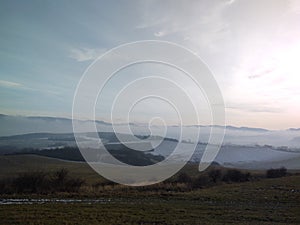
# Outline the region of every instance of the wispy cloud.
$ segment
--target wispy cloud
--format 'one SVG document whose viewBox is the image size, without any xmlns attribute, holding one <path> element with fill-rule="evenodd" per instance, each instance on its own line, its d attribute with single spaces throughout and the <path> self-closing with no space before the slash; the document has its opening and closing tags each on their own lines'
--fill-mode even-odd
<svg viewBox="0 0 300 225">
<path fill-rule="evenodd" d="M 0 86 L 5 87 L 10 87 L 15 88 L 20 87 L 24 87 L 22 84 L 14 82 L 4 80 L 0 80 Z"/>
<path fill-rule="evenodd" d="M 232 0 L 223 0 L 221 1 L 190 1 L 188 5 L 183 1 L 164 1 L 163 3 L 160 1 L 152 1 L 148 4 L 145 4 L 141 11 L 144 11 L 143 16 L 141 20 L 141 24 L 136 27 L 140 29 L 150 29 L 155 37 L 160 38 L 170 38 L 192 43 L 193 47 L 199 48 L 200 47 L 215 51 L 216 47 L 215 46 L 216 42 L 228 37 L 228 25 L 224 19 L 222 14 L 236 1 Z M 154 12 L 150 14 L 146 12 L 152 11 Z M 158 10 L 157 5 L 161 5 Z"/>
<path fill-rule="evenodd" d="M 53 95 L 59 95 L 60 93 L 60 92 L 49 90 L 46 88 L 34 88 L 26 86 L 20 83 L 3 80 L 0 80 L 0 87 L 13 88 L 17 88 L 19 90 L 32 91 L 36 92 L 45 93 Z"/>
<path fill-rule="evenodd" d="M 272 69 L 268 69 L 261 72 L 255 73 L 252 75 L 248 76 L 249 79 L 254 79 L 259 78 L 271 73 L 276 69 L 274 68 L 270 68 Z"/>
<path fill-rule="evenodd" d="M 229 5 L 233 4 L 236 0 L 226 0 L 225 3 L 225 4 Z"/>
<path fill-rule="evenodd" d="M 298 12 L 299 14 L 300 10 L 300 4 L 299 0 L 290 0 L 289 2 L 289 6 L 290 10 L 294 12 Z"/>
<path fill-rule="evenodd" d="M 250 104 L 236 103 L 226 104 L 226 109 L 228 109 L 240 111 L 246 112 L 263 113 L 281 113 L 284 111 L 281 107 L 277 107 L 269 104 L 255 103 Z"/>
<path fill-rule="evenodd" d="M 167 33 L 163 31 L 158 31 L 160 32 L 156 32 L 155 31 L 154 36 L 158 37 L 162 37 L 166 35 Z"/>
<path fill-rule="evenodd" d="M 83 48 L 72 48 L 70 51 L 69 57 L 76 60 L 76 61 L 81 62 L 94 60 L 98 57 L 106 52 L 106 49 L 101 49 Z"/>
</svg>

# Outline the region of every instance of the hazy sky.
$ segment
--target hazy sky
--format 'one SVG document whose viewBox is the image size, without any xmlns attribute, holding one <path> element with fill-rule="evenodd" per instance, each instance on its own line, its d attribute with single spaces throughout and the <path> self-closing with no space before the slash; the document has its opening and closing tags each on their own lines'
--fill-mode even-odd
<svg viewBox="0 0 300 225">
<path fill-rule="evenodd" d="M 135 1 L 131 0 L 123 1 L 2 1 L 0 3 L 0 88 L 1 114 L 26 115 L 71 116 L 72 102 L 76 86 L 84 71 L 93 60 L 107 50 L 124 43 L 148 39 L 171 41 L 187 47 L 201 57 L 212 70 L 224 96 L 228 124 L 242 126 L 263 127 L 277 129 L 300 126 L 300 0 L 264 0 L 174 1 Z M 106 120 L 106 115 L 102 114 L 102 119 Z"/>
</svg>

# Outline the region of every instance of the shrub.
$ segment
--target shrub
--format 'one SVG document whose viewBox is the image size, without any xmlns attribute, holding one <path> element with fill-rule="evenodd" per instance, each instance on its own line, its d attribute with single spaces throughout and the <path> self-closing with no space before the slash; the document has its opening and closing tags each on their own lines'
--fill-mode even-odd
<svg viewBox="0 0 300 225">
<path fill-rule="evenodd" d="M 55 172 L 51 180 L 51 184 L 52 183 L 54 188 L 57 190 L 61 191 L 65 191 L 66 188 L 65 188 L 69 173 L 68 170 L 67 170 L 63 168 L 64 169 L 61 169 Z"/>
<path fill-rule="evenodd" d="M 192 186 L 194 188 L 203 188 L 203 187 L 208 185 L 210 182 L 210 180 L 208 176 L 206 175 L 200 175 L 193 181 Z"/>
<path fill-rule="evenodd" d="M 0 194 L 9 193 L 35 193 L 39 194 L 43 193 L 43 194 L 47 193 L 56 192 L 78 192 L 84 183 L 85 185 L 85 180 L 79 178 L 75 178 L 69 177 L 69 173 L 66 169 L 62 169 L 57 171 L 53 174 L 42 172 L 32 172 L 19 174 L 16 178 L 13 178 L 0 180 Z"/>
<path fill-rule="evenodd" d="M 53 188 L 55 191 L 70 192 L 78 192 L 82 185 L 85 184 L 85 180 L 78 178 L 72 178 L 69 176 L 69 172 L 68 170 L 63 168 L 55 172 L 53 177 L 52 177 L 51 181 Z"/>
<path fill-rule="evenodd" d="M 71 192 L 78 192 L 80 188 L 81 188 L 84 183 L 85 185 L 85 180 L 78 178 L 70 178 L 70 180 L 69 178 L 65 184 L 65 186 L 64 191 Z"/>
<path fill-rule="evenodd" d="M 224 176 L 222 180 L 226 182 L 242 182 L 249 181 L 251 176 L 249 172 L 245 173 L 243 173 L 239 170 L 235 169 L 231 169 L 227 171 Z"/>
<path fill-rule="evenodd" d="M 208 174 L 209 178 L 213 181 L 212 182 L 216 183 L 217 181 L 221 180 L 222 176 L 222 173 L 220 169 L 212 169 L 214 170 L 210 170 Z"/>
<path fill-rule="evenodd" d="M 25 173 L 21 174 L 16 178 L 12 181 L 12 187 L 15 192 L 20 193 L 39 193 L 44 192 L 49 190 L 49 179 L 44 172 L 33 172 L 31 173 Z"/>
<path fill-rule="evenodd" d="M 287 175 L 287 169 L 284 167 L 280 167 L 282 168 L 275 169 L 271 169 L 267 170 L 266 175 L 267 178 L 274 178 L 283 177 Z"/>
<path fill-rule="evenodd" d="M 7 179 L 9 178 L 1 180 L 0 181 L 0 194 L 10 193 L 11 194 L 13 192 L 12 187 L 12 179 Z"/>
<path fill-rule="evenodd" d="M 191 183 L 192 181 L 192 179 L 188 174 L 184 173 L 180 173 L 177 178 L 176 181 L 179 183 Z"/>
</svg>

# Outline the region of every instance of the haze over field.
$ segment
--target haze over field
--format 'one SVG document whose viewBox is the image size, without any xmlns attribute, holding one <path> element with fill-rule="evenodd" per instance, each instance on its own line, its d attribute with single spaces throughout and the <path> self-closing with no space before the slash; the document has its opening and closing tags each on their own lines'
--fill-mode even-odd
<svg viewBox="0 0 300 225">
<path fill-rule="evenodd" d="M 283 166 L 289 169 L 300 169 L 300 152 L 299 143 L 300 129 L 278 130 L 269 130 L 258 128 L 237 127 L 227 126 L 225 139 L 219 153 L 214 161 L 225 167 L 233 167 L 247 169 L 266 169 Z M 84 160 L 78 150 L 70 154 L 70 150 L 66 151 L 63 148 L 76 148 L 76 142 L 72 130 L 71 119 L 44 117 L 20 117 L 1 115 L 0 122 L 5 128 L 9 127 L 10 129 L 1 130 L 0 145 L 0 154 L 32 153 L 40 155 L 69 160 Z M 123 143 L 132 143 L 131 146 L 152 145 L 149 155 L 141 161 L 141 157 L 138 163 L 147 163 L 147 157 L 153 156 L 168 157 L 178 145 L 178 152 L 174 157 L 175 161 L 180 161 L 187 155 L 186 150 L 193 144 L 190 142 L 199 142 L 195 147 L 195 151 L 189 161 L 199 163 L 202 157 L 206 147 L 210 133 L 210 126 L 202 126 L 200 129 L 200 140 L 189 140 L 189 133 L 194 133 L 198 127 L 189 126 L 185 127 L 187 136 L 183 138 L 183 143 L 178 142 L 178 127 L 168 127 L 166 135 L 163 139 L 154 136 L 149 140 L 144 140 L 143 135 L 150 135 L 148 126 L 141 124 L 130 124 L 131 129 L 135 131 L 135 135 L 141 140 L 137 143 L 131 134 L 123 133 L 116 137 L 112 124 L 107 123 L 100 121 L 96 122 L 97 129 L 102 132 L 98 134 L 90 133 L 87 124 L 93 121 L 78 121 L 82 126 L 82 133 L 77 136 L 89 148 L 93 148 L 93 141 L 100 137 L 103 145 L 119 156 L 117 150 L 126 150 L 118 138 L 121 136 Z M 119 131 L 127 132 L 124 124 L 118 124 Z M 155 126 L 150 128 L 152 132 L 163 128 Z M 136 160 L 135 156 L 132 154 L 124 159 L 130 158 Z M 220 133 L 224 129 L 219 129 Z"/>
<path fill-rule="evenodd" d="M 244 145 L 252 146 L 257 145 L 271 145 L 277 147 L 282 147 L 284 146 L 292 148 L 299 148 L 300 144 L 300 129 L 294 128 L 283 130 L 272 130 L 257 128 L 227 126 L 223 144 Z M 1 115 L 0 118 L 0 136 L 7 136 L 31 133 L 69 133 L 73 132 L 71 119 L 50 117 L 31 117 L 15 116 Z M 182 137 L 183 140 L 188 141 L 200 142 L 207 143 L 211 130 L 211 126 L 200 126 L 200 136 L 199 140 L 191 140 L 189 134 L 196 132 L 199 126 L 183 126 L 186 136 Z M 154 133 L 158 133 L 163 128 L 159 126 L 152 126 L 149 128 L 147 124 L 140 124 L 130 124 L 131 129 L 135 135 L 150 135 L 150 130 Z M 98 132 L 114 132 L 112 124 L 101 121 L 96 121 L 96 124 Z M 174 126 L 169 126 L 167 129 L 166 137 L 178 139 L 180 130 L 180 127 Z M 89 128 L 93 121 L 77 121 L 81 124 L 82 132 L 91 132 Z M 126 133 L 127 124 L 118 124 L 117 127 L 121 133 Z M 217 129 L 217 132 L 223 132 L 223 128 Z"/>
</svg>

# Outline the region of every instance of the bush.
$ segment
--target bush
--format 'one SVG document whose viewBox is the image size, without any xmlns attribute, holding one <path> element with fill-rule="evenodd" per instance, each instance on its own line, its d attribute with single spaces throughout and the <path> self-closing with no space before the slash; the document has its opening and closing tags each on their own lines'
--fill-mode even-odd
<svg viewBox="0 0 300 225">
<path fill-rule="evenodd" d="M 242 182 L 249 181 L 251 176 L 249 172 L 245 173 L 243 173 L 239 170 L 235 169 L 231 169 L 227 171 L 224 176 L 222 180 L 226 182 Z"/>
<path fill-rule="evenodd" d="M 41 194 L 57 192 L 78 192 L 81 187 L 85 182 L 83 179 L 77 178 L 73 178 L 69 177 L 69 173 L 66 169 L 62 169 L 57 171 L 53 174 L 42 172 L 36 172 L 24 173 L 20 174 L 15 178 L 8 179 L 4 179 L 0 181 L 0 194 L 9 193 L 7 194 L 16 193 L 34 193 Z"/>
<path fill-rule="evenodd" d="M 280 167 L 282 168 L 275 169 L 271 169 L 267 170 L 266 175 L 267 178 L 274 178 L 283 177 L 287 175 L 287 169 L 284 167 Z"/>
<path fill-rule="evenodd" d="M 192 186 L 194 188 L 203 188 L 203 187 L 208 185 L 210 182 L 210 180 L 208 176 L 206 175 L 200 175 L 193 181 Z"/>
<path fill-rule="evenodd" d="M 190 183 L 192 182 L 192 178 L 187 174 L 186 173 L 182 173 L 180 174 L 179 174 L 176 180 L 178 183 Z"/>
<path fill-rule="evenodd" d="M 69 173 L 68 170 L 67 170 L 63 168 L 64 169 L 61 169 L 55 172 L 52 178 L 51 177 L 51 182 L 55 188 L 57 190 L 61 191 L 65 191 L 66 188 L 65 188 Z"/>
<path fill-rule="evenodd" d="M 85 182 L 83 179 L 77 178 L 70 178 L 72 179 L 68 179 L 68 182 L 67 180 L 66 185 L 64 191 L 69 192 L 78 192 L 82 185 L 86 183 Z"/>
<path fill-rule="evenodd" d="M 25 173 L 21 174 L 16 178 L 12 181 L 12 186 L 14 191 L 18 193 L 39 193 L 44 192 L 49 190 L 49 180 L 46 176 L 46 173 L 42 172 L 33 172 L 31 173 Z"/>
<path fill-rule="evenodd" d="M 217 181 L 221 180 L 222 176 L 222 173 L 220 169 L 212 169 L 214 170 L 210 170 L 208 174 L 209 178 L 213 181 L 211 182 L 217 183 Z"/>
<path fill-rule="evenodd" d="M 77 178 L 71 178 L 69 175 L 69 171 L 63 168 L 64 169 L 59 170 L 54 173 L 54 175 L 51 180 L 53 185 L 54 190 L 64 192 L 78 192 L 80 188 L 85 182 L 83 179 Z"/>
<path fill-rule="evenodd" d="M 0 180 L 0 194 L 2 194 L 9 193 L 9 194 L 13 193 L 12 186 L 12 180 L 10 179 L 2 179 L 4 180 Z"/>
</svg>

